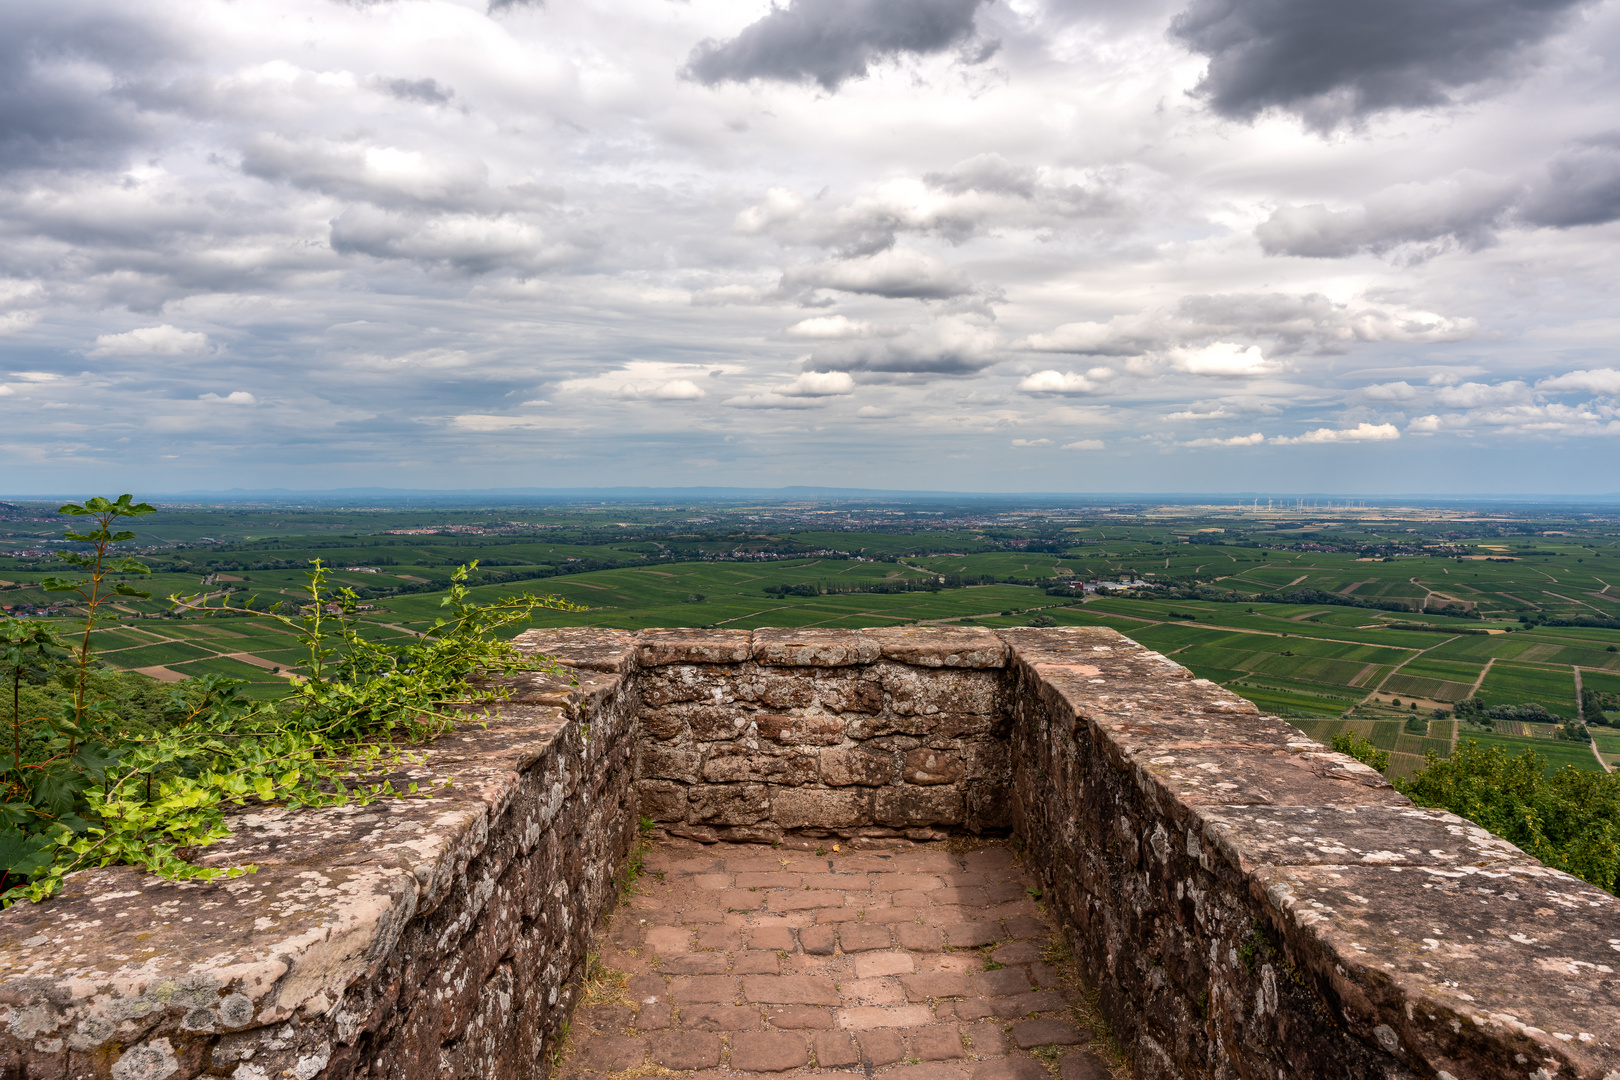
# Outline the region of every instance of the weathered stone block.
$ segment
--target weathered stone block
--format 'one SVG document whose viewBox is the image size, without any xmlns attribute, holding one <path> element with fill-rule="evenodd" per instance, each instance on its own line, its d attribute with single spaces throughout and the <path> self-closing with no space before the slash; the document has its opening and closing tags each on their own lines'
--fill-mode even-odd
<svg viewBox="0 0 1620 1080">
<path fill-rule="evenodd" d="M 805 708 L 814 703 L 814 682 L 808 673 L 781 672 L 768 668 L 737 678 L 735 685 L 735 696 L 740 700 L 776 709 L 788 709 Z"/>
<path fill-rule="evenodd" d="M 973 833 L 1002 832 L 1011 829 L 1014 823 L 1014 793 L 1010 783 L 990 781 L 970 781 L 965 783 L 966 799 L 964 826 Z"/>
<path fill-rule="evenodd" d="M 958 751 L 927 748 L 919 748 L 905 754 L 901 777 L 906 783 L 922 785 L 952 784 L 962 779 L 964 772 L 962 757 Z"/>
<path fill-rule="evenodd" d="M 649 709 L 643 711 L 639 717 L 641 730 L 645 735 L 661 740 L 670 740 L 678 737 L 687 730 L 686 721 L 681 714 L 672 710 L 660 709 Z"/>
<path fill-rule="evenodd" d="M 815 698 L 825 708 L 835 712 L 877 713 L 883 709 L 884 693 L 882 685 L 876 678 L 864 674 L 860 677 L 852 677 L 840 674 L 827 674 L 815 681 Z"/>
<path fill-rule="evenodd" d="M 742 782 L 749 781 L 796 785 L 815 782 L 818 775 L 818 763 L 815 755 L 795 753 L 776 753 L 739 746 L 721 744 L 711 749 L 703 763 L 702 778 L 709 782 Z"/>
<path fill-rule="evenodd" d="M 768 790 L 765 785 L 756 783 L 713 785 L 704 784 L 693 787 L 689 793 L 688 823 L 714 825 L 754 825 L 770 815 L 770 802 Z"/>
<path fill-rule="evenodd" d="M 928 787 L 896 786 L 877 789 L 874 810 L 875 821 L 881 825 L 901 827 L 937 825 L 958 825 L 963 822 L 965 806 L 963 792 L 954 786 Z"/>
<path fill-rule="evenodd" d="M 747 708 L 733 705 L 691 705 L 684 708 L 685 721 L 695 740 L 701 742 L 721 741 L 741 737 L 749 733 L 756 714 Z"/>
<path fill-rule="evenodd" d="M 804 714 L 760 713 L 755 715 L 754 722 L 760 736 L 784 745 L 833 745 L 843 741 L 845 725 L 839 717 L 820 714 Z"/>
<path fill-rule="evenodd" d="M 849 630 L 805 629 L 784 630 L 763 628 L 753 632 L 753 657 L 758 663 L 769 666 L 834 667 L 871 663 L 879 657 L 880 649 L 877 643 L 863 634 Z"/>
<path fill-rule="evenodd" d="M 671 630 L 645 630 L 636 636 L 637 658 L 642 667 L 696 663 L 709 664 L 731 664 L 748 660 L 752 649 L 750 632 L 741 630 Z"/>
<path fill-rule="evenodd" d="M 637 748 L 636 761 L 636 775 L 644 778 L 676 780 L 692 783 L 699 779 L 700 755 L 695 750 L 655 743 L 644 743 Z"/>
<path fill-rule="evenodd" d="M 882 658 L 910 665 L 933 668 L 1001 668 L 1007 665 L 1009 649 L 999 635 L 987 628 L 959 627 L 885 627 L 863 630 L 866 635 L 879 643 Z"/>
<path fill-rule="evenodd" d="M 993 739 L 972 739 L 963 745 L 964 777 L 970 781 L 1005 781 L 1011 778 L 1011 759 L 1007 742 Z"/>
<path fill-rule="evenodd" d="M 671 781 L 651 779 L 636 781 L 640 815 L 661 822 L 681 821 L 685 819 L 687 802 L 687 787 Z"/>
<path fill-rule="evenodd" d="M 873 805 L 871 792 L 863 789 L 828 790 L 819 788 L 793 788 L 781 787 L 772 790 L 772 820 L 785 829 L 854 827 L 873 823 Z"/>
<path fill-rule="evenodd" d="M 961 713 L 988 715 L 1003 713 L 1005 704 L 1001 679 L 992 671 L 956 669 L 925 669 L 886 663 L 876 666 L 882 676 L 887 696 L 887 710 L 901 716 L 931 716 L 943 713 Z"/>
<path fill-rule="evenodd" d="M 862 785 L 879 786 L 897 782 L 896 756 L 892 753 L 867 747 L 857 746 L 826 749 L 821 752 L 821 778 L 824 783 L 834 786 Z"/>
</svg>

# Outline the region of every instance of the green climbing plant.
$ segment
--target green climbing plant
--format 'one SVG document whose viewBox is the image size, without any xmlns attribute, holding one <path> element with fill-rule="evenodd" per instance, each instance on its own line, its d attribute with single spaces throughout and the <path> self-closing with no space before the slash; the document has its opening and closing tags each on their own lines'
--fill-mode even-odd
<svg viewBox="0 0 1620 1080">
<path fill-rule="evenodd" d="M 90 519 L 86 527 L 63 536 L 88 548 L 59 554 L 82 572 L 76 577 L 46 579 L 45 588 L 78 594 L 83 628 L 70 643 L 41 620 L 0 620 L 0 671 L 11 693 L 11 754 L 0 758 L 0 903 L 43 899 L 59 889 L 65 874 L 120 862 L 175 880 L 240 876 L 254 866 L 205 866 L 194 860 L 197 850 L 229 834 L 226 809 L 253 803 L 293 806 L 325 806 L 403 796 L 432 797 L 432 787 L 397 786 L 389 774 L 420 760 L 422 744 L 468 717 L 469 707 L 501 699 L 500 677 L 553 668 L 549 660 L 523 657 L 499 632 L 545 608 L 576 610 L 561 598 L 524 594 L 482 604 L 471 602 L 468 582 L 476 561 L 458 569 L 442 605 L 446 609 L 425 634 L 400 646 L 375 643 L 360 633 L 353 590 L 331 588 L 328 571 L 317 559 L 308 577 L 308 603 L 295 615 L 200 597 L 169 597 L 176 609 L 194 618 L 223 610 L 274 620 L 301 638 L 307 660 L 281 700 L 256 702 L 242 695 L 240 681 L 209 674 L 172 690 L 157 722 L 134 722 L 130 688 L 103 678 L 91 637 L 112 598 L 149 596 L 120 578 L 150 572 L 139 560 L 117 556 L 114 548 L 136 536 L 118 524 L 156 511 L 125 496 L 64 505 L 60 513 Z M 24 709 L 24 685 L 53 682 L 65 689 L 48 709 Z"/>
</svg>

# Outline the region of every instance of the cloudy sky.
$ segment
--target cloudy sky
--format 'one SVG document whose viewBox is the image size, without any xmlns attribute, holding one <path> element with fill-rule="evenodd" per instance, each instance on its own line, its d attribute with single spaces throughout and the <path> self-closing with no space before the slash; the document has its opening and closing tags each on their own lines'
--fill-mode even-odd
<svg viewBox="0 0 1620 1080">
<path fill-rule="evenodd" d="M 807 484 L 990 491 L 1620 492 L 1620 0 L 777 0 L 118 0 L 53 0 L 0 6 L 0 492 L 125 489 Z"/>
</svg>

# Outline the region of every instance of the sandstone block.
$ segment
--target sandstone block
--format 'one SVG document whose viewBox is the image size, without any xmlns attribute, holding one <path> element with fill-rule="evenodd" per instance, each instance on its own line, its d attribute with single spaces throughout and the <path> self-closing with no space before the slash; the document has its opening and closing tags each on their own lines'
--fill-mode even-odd
<svg viewBox="0 0 1620 1080">
<path fill-rule="evenodd" d="M 690 790 L 687 822 L 715 825 L 752 825 L 768 817 L 770 812 L 769 792 L 764 784 L 697 785 Z"/>
<path fill-rule="evenodd" d="M 992 1003 L 996 1016 L 1005 1019 L 1014 1019 L 1039 1013 L 1059 1011 L 1068 1007 L 1068 1002 L 1061 992 L 1044 990 L 995 999 Z"/>
<path fill-rule="evenodd" d="M 922 785 L 937 785 L 954 783 L 963 778 L 965 768 L 959 751 L 919 748 L 905 754 L 902 770 L 902 779 L 908 783 Z"/>
<path fill-rule="evenodd" d="M 680 1031 L 656 1034 L 648 1038 L 648 1048 L 651 1059 L 654 1064 L 670 1069 L 683 1071 L 718 1067 L 720 1061 L 722 1046 L 720 1035 L 701 1031 Z"/>
<path fill-rule="evenodd" d="M 987 716 L 1003 715 L 1005 705 L 1001 679 L 994 672 L 957 669 L 928 669 L 886 664 L 880 666 L 886 693 L 888 710 L 894 714 L 911 716 L 965 713 Z"/>
<path fill-rule="evenodd" d="M 969 977 L 965 973 L 942 971 L 900 977 L 900 981 L 908 997 L 915 1002 L 936 998 L 963 997 L 971 992 Z"/>
<path fill-rule="evenodd" d="M 754 949 L 778 951 L 790 951 L 794 949 L 795 943 L 792 929 L 784 926 L 754 928 L 747 931 L 748 943 Z"/>
<path fill-rule="evenodd" d="M 882 658 L 909 665 L 933 668 L 1002 668 L 1008 663 L 1009 651 L 1004 641 L 990 629 L 973 627 L 884 627 L 862 631 L 869 637 L 879 642 Z"/>
<path fill-rule="evenodd" d="M 985 921 L 952 924 L 945 926 L 943 930 L 945 943 L 953 947 L 964 948 L 978 947 L 1003 940 L 1009 936 L 999 922 Z"/>
<path fill-rule="evenodd" d="M 749 677 L 737 680 L 735 689 L 738 699 L 774 709 L 793 709 L 809 707 L 815 702 L 814 681 L 808 673 L 792 673 L 775 669 L 763 669 Z"/>
<path fill-rule="evenodd" d="M 773 788 L 772 793 L 773 821 L 784 829 L 813 827 L 824 828 L 850 827 L 871 824 L 873 820 L 873 804 L 871 792 L 863 789 L 828 790 L 819 788 Z"/>
<path fill-rule="evenodd" d="M 1077 1027 L 1063 1020 L 1044 1018 L 1023 1021 L 1012 1025 L 1010 1031 L 1013 1042 L 1022 1049 L 1048 1045 L 1076 1045 L 1084 1041 L 1086 1037 Z"/>
<path fill-rule="evenodd" d="M 963 1044 L 962 1035 L 956 1024 L 947 1024 L 914 1029 L 908 1033 L 912 1054 L 924 1062 L 967 1058 L 969 1053 Z"/>
<path fill-rule="evenodd" d="M 1010 784 L 991 781 L 977 781 L 967 780 L 966 785 L 964 824 L 968 830 L 975 833 L 1008 831 L 1014 823 L 1014 794 Z"/>
<path fill-rule="evenodd" d="M 975 1067 L 971 1075 L 971 1080 L 1050 1080 L 1050 1075 L 1043 1066 L 1031 1058 L 1017 1057 L 1010 1057 L 984 1061 Z"/>
<path fill-rule="evenodd" d="M 823 783 L 834 786 L 848 786 L 855 785 L 878 786 L 895 783 L 897 775 L 895 756 L 891 753 L 872 748 L 858 746 L 830 748 L 820 752 L 820 770 Z"/>
<path fill-rule="evenodd" d="M 734 957 L 731 970 L 735 974 L 777 974 L 780 970 L 780 961 L 775 951 L 747 950 L 739 953 Z"/>
<path fill-rule="evenodd" d="M 1030 978 L 1021 967 L 1010 967 L 980 974 L 972 977 L 973 990 L 979 997 L 999 997 L 1028 992 L 1031 988 Z"/>
<path fill-rule="evenodd" d="M 672 780 L 692 783 L 697 781 L 700 763 L 700 756 L 697 751 L 653 743 L 644 743 L 637 749 L 636 774 L 639 778 Z"/>
<path fill-rule="evenodd" d="M 755 1008 L 713 1003 L 683 1005 L 680 1011 L 680 1024 L 686 1028 L 705 1031 L 741 1031 L 760 1027 L 761 1021 L 759 1010 Z"/>
<path fill-rule="evenodd" d="M 896 826 L 956 825 L 962 823 L 964 815 L 964 796 L 958 788 L 951 786 L 929 787 L 908 787 L 877 788 L 873 817 L 879 825 Z"/>
<path fill-rule="evenodd" d="M 828 1009 L 809 1006 L 790 1005 L 773 1007 L 767 1013 L 770 1024 L 778 1028 L 796 1030 L 807 1030 L 830 1029 L 835 1026 L 831 1013 Z"/>
<path fill-rule="evenodd" d="M 892 943 L 890 929 L 884 925 L 873 925 L 862 923 L 846 923 L 839 928 L 840 946 L 845 953 L 849 953 L 890 948 Z"/>
<path fill-rule="evenodd" d="M 602 1035 L 593 1037 L 584 1044 L 575 1060 L 580 1067 L 594 1071 L 607 1072 L 623 1071 L 642 1064 L 646 1051 L 646 1040 L 639 1037 L 615 1036 Z"/>
<path fill-rule="evenodd" d="M 645 630 L 636 636 L 638 662 L 643 668 L 679 664 L 733 664 L 749 660 L 752 649 L 750 632 L 742 630 L 674 630 Z"/>
<path fill-rule="evenodd" d="M 683 821 L 686 816 L 687 788 L 681 784 L 665 780 L 641 780 L 636 783 L 636 790 L 640 815 L 661 822 Z"/>
<path fill-rule="evenodd" d="M 862 633 L 847 630 L 805 629 L 790 630 L 761 628 L 753 632 L 753 657 L 758 663 L 769 666 L 834 667 L 871 663 L 879 658 L 880 646 Z"/>
<path fill-rule="evenodd" d="M 864 1062 L 873 1066 L 882 1066 L 904 1060 L 905 1052 L 903 1037 L 899 1031 L 892 1029 L 878 1029 L 863 1032 L 856 1036 Z"/>
<path fill-rule="evenodd" d="M 815 699 L 825 708 L 835 712 L 877 713 L 883 708 L 884 700 L 883 687 L 876 677 L 864 675 L 855 677 L 829 674 L 817 679 L 814 685 Z"/>
<path fill-rule="evenodd" d="M 753 722 L 754 713 L 745 707 L 730 705 L 687 706 L 681 713 L 696 742 L 708 742 L 735 739 L 748 733 Z"/>
<path fill-rule="evenodd" d="M 833 928 L 825 926 L 811 926 L 800 930 L 799 936 L 804 952 L 810 955 L 829 955 L 834 952 L 836 940 Z"/>
<path fill-rule="evenodd" d="M 838 716 L 816 714 L 757 713 L 754 721 L 760 736 L 784 745 L 834 745 L 844 740 L 845 724 Z"/>
<path fill-rule="evenodd" d="M 925 1005 L 905 1005 L 901 1006 L 860 1006 L 838 1009 L 838 1021 L 841 1028 L 854 1031 L 866 1031 L 883 1028 L 901 1028 L 921 1026 L 930 1023 L 935 1019 L 931 1010 Z"/>
<path fill-rule="evenodd" d="M 649 709 L 643 711 L 638 717 L 642 733 L 656 739 L 667 740 L 676 738 L 686 730 L 685 719 L 680 713 L 665 709 Z"/>
<path fill-rule="evenodd" d="M 818 1066 L 824 1069 L 846 1067 L 859 1063 L 860 1055 L 851 1036 L 841 1032 L 830 1031 L 819 1033 L 813 1037 L 812 1044 Z"/>
<path fill-rule="evenodd" d="M 702 779 L 711 782 L 740 782 L 749 781 L 796 785 L 815 782 L 818 774 L 818 760 L 814 755 L 795 753 L 769 753 L 735 745 L 718 745 L 709 750 L 701 769 Z"/>
<path fill-rule="evenodd" d="M 720 976 L 690 976 L 674 978 L 671 983 L 671 998 L 676 1004 L 701 1003 L 729 1003 L 735 1000 L 738 990 L 738 980 L 732 977 Z"/>
<path fill-rule="evenodd" d="M 809 1058 L 807 1044 L 802 1036 L 781 1032 L 741 1032 L 732 1037 L 730 1067 L 732 1071 L 749 1072 L 781 1072 L 808 1064 Z"/>
<path fill-rule="evenodd" d="M 744 976 L 742 981 L 744 997 L 751 1002 L 765 1004 L 823 1005 L 836 1005 L 840 999 L 831 980 L 820 976 L 761 976 Z"/>
<path fill-rule="evenodd" d="M 1059 1068 L 1059 1080 L 1112 1080 L 1113 1073 L 1102 1059 L 1087 1050 L 1067 1053 L 1061 1060 Z"/>
</svg>

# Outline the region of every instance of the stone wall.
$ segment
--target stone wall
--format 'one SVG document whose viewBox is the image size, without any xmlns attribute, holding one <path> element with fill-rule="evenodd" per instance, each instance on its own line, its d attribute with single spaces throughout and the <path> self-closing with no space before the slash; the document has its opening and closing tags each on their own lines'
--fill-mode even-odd
<svg viewBox="0 0 1620 1080">
<path fill-rule="evenodd" d="M 656 632 L 643 635 L 638 649 L 641 733 L 636 770 L 642 811 L 676 834 L 696 839 L 770 842 L 823 837 L 941 839 L 953 830 L 1003 832 L 1011 825 L 1007 648 L 986 631 L 878 629 L 862 632 L 811 630 Z"/>
<path fill-rule="evenodd" d="M 593 922 L 616 894 L 612 876 L 634 840 L 636 820 L 630 778 L 635 708 L 620 676 L 582 673 L 578 688 L 560 689 L 535 678 L 488 722 L 440 739 L 402 781 L 454 778 L 453 789 L 430 800 L 408 799 L 322 810 L 262 810 L 235 815 L 233 837 L 206 850 L 203 863 L 259 865 L 256 874 L 217 883 L 169 883 L 117 866 L 73 876 L 60 895 L 40 905 L 18 904 L 0 916 L 0 1072 L 6 1080 L 165 1080 L 210 1075 L 245 1080 L 337 1078 L 544 1077 L 548 1045 L 569 1013 Z"/>
<path fill-rule="evenodd" d="M 450 795 L 320 811 L 242 813 L 207 862 L 258 862 L 258 875 L 216 884 L 166 884 L 118 867 L 74 876 L 62 897 L 0 914 L 0 1076 L 164 1080 L 170 1077 L 545 1077 L 549 1049 L 641 814 L 691 839 L 894 844 L 956 832 L 1014 830 L 1139 1077 L 1500 1077 L 1620 1079 L 1620 911 L 1615 898 L 1544 866 L 1458 817 L 1413 807 L 1374 772 L 1112 631 L 1094 628 L 996 631 L 960 628 L 857 631 L 539 631 L 519 640 L 573 668 L 578 685 L 527 677 L 489 721 L 438 741 L 412 779 L 455 774 Z"/>
</svg>

